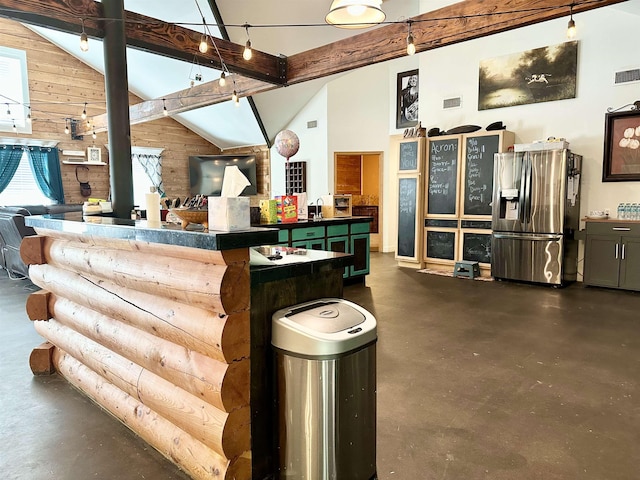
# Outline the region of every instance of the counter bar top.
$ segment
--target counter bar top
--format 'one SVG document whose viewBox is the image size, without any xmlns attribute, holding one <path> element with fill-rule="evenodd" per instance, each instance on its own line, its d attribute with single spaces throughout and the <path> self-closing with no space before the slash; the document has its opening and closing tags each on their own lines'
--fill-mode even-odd
<svg viewBox="0 0 640 480">
<path fill-rule="evenodd" d="M 150 226 L 146 220 L 135 220 L 97 216 L 83 216 L 79 211 L 63 214 L 55 214 L 25 217 L 25 224 L 31 227 L 84 235 L 127 240 L 133 240 L 153 243 L 173 245 L 210 250 L 226 250 L 278 243 L 278 229 L 260 227 L 252 227 L 246 230 L 229 232 L 223 231 L 183 230 L 179 224 L 162 223 L 159 227 Z"/>
</svg>

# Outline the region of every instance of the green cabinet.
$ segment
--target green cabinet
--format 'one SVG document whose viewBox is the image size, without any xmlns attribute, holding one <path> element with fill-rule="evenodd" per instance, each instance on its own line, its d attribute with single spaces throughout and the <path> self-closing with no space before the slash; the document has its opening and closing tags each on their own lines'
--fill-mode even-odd
<svg viewBox="0 0 640 480">
<path fill-rule="evenodd" d="M 317 250 L 325 250 L 325 227 L 321 226 L 313 226 L 315 227 L 301 228 L 296 228 L 291 231 L 291 247 L 302 248 Z"/>
<path fill-rule="evenodd" d="M 585 244 L 585 260 L 584 283 L 589 285 L 640 291 L 640 222 L 618 222 L 614 221 L 592 222 L 587 221 Z"/>
</svg>

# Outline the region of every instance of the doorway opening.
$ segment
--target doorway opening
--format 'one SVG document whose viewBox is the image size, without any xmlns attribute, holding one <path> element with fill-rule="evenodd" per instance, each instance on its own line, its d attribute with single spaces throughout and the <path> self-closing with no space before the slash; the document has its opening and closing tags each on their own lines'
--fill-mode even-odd
<svg viewBox="0 0 640 480">
<path fill-rule="evenodd" d="M 352 216 L 370 216 L 374 219 L 370 226 L 371 251 L 377 251 L 381 250 L 382 234 L 382 186 L 383 156 L 382 152 L 342 152 L 334 154 L 334 193 L 339 194 L 352 194 Z"/>
</svg>

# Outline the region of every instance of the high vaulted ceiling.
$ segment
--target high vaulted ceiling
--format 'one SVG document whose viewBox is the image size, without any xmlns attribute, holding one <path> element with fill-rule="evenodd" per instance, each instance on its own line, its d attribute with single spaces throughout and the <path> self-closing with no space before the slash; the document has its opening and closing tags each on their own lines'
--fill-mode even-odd
<svg viewBox="0 0 640 480">
<path fill-rule="evenodd" d="M 446 0 L 433 1 L 430 12 L 420 11 L 420 0 L 384 0 L 382 7 L 386 14 L 385 24 L 369 29 L 340 29 L 323 23 L 332 0 L 123 0 L 127 14 L 127 66 L 130 91 L 146 101 L 130 109 L 132 124 L 161 117 L 165 105 L 174 118 L 222 149 L 268 143 L 332 77 L 354 68 L 403 56 L 409 19 L 419 52 L 441 46 L 567 15 L 572 2 L 561 0 L 481 0 L 456 3 Z M 104 72 L 104 56 L 100 38 L 103 32 L 100 3 L 90 0 L 0 0 L 0 16 L 22 20 L 35 31 L 100 72 Z M 203 15 L 221 56 L 211 48 L 205 56 L 196 50 L 203 30 Z M 574 13 L 616 3 L 623 0 L 586 0 L 573 2 Z M 236 81 L 219 88 L 220 58 Z M 83 21 L 90 36 L 89 52 L 80 52 L 79 37 Z M 247 37 L 246 24 L 255 53 L 248 63 L 240 56 Z M 106 129 L 106 116 L 94 117 L 96 129 Z M 235 87 L 241 97 L 240 106 L 236 108 L 230 98 Z M 97 105 L 92 114 L 98 114 L 106 107 Z"/>
</svg>

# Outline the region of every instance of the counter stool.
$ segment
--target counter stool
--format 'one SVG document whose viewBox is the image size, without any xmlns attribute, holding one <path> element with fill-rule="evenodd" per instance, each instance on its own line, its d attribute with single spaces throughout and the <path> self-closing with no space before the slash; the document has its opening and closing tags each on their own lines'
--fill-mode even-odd
<svg viewBox="0 0 640 480">
<path fill-rule="evenodd" d="M 455 263 L 453 275 L 455 277 L 467 277 L 472 279 L 476 277 L 480 276 L 479 262 L 475 261 L 459 261 Z"/>
</svg>

